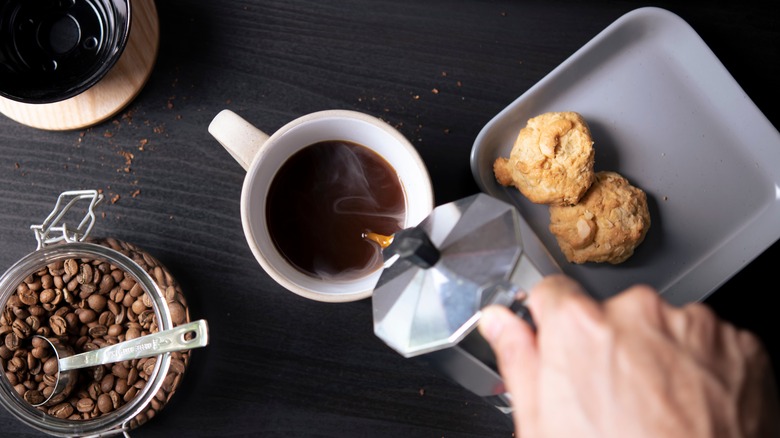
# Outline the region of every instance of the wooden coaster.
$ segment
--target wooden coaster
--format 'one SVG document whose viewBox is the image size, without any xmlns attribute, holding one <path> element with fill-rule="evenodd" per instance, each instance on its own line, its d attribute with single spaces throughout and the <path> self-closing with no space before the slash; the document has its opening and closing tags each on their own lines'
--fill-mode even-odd
<svg viewBox="0 0 780 438">
<path fill-rule="evenodd" d="M 131 26 L 126 47 L 119 59 L 103 79 L 83 93 L 63 101 L 45 104 L 28 104 L 0 97 L 0 112 L 18 122 L 36 128 L 47 130 L 72 130 L 84 128 L 100 123 L 116 114 L 135 98 L 148 80 L 156 60 L 159 44 L 159 21 L 154 0 L 132 0 L 130 4 L 131 10 Z"/>
</svg>

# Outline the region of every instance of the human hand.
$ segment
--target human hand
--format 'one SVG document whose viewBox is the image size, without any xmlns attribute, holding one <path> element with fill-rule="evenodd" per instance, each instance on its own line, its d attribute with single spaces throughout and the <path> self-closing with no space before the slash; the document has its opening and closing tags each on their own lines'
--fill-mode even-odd
<svg viewBox="0 0 780 438">
<path fill-rule="evenodd" d="M 512 398 L 516 435 L 521 438 L 588 437 L 598 438 L 621 437 L 686 437 L 780 437 L 780 408 L 769 356 L 755 336 L 719 319 L 703 304 L 695 303 L 677 308 L 666 303 L 655 290 L 639 284 L 603 302 L 598 302 L 586 294 L 580 285 L 565 276 L 555 275 L 544 279 L 530 291 L 527 303 L 537 328 L 536 332 L 503 305 L 483 308 L 479 329 L 496 354 L 499 371 Z"/>
</svg>

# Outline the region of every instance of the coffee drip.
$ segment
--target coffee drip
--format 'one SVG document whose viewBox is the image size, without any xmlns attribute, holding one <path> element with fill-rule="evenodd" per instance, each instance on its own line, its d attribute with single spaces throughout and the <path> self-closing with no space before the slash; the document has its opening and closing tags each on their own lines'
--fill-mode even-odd
<svg viewBox="0 0 780 438">
<path fill-rule="evenodd" d="M 387 248 L 393 241 L 394 235 L 385 235 L 377 233 L 371 231 L 367 231 L 362 234 L 362 237 L 365 239 L 371 241 L 379 245 L 383 249 Z"/>
</svg>

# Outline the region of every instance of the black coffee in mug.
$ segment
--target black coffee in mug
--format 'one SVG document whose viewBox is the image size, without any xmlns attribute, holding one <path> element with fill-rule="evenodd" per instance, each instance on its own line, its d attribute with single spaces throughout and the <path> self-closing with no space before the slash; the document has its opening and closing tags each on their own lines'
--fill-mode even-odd
<svg viewBox="0 0 780 438">
<path fill-rule="evenodd" d="M 266 212 L 269 232 L 279 252 L 295 267 L 310 276 L 334 280 L 348 280 L 360 277 L 379 268 L 383 262 L 379 245 L 362 237 L 367 231 L 390 236 L 402 228 L 405 214 L 405 200 L 404 191 L 396 172 L 381 156 L 366 147 L 353 142 L 336 140 L 320 142 L 307 146 L 290 157 L 279 169 L 268 190 Z"/>
</svg>

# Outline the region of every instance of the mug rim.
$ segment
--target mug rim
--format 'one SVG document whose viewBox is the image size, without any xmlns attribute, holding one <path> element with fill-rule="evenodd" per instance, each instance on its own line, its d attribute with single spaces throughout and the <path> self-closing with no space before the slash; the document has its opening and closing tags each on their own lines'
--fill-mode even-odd
<svg viewBox="0 0 780 438">
<path fill-rule="evenodd" d="M 303 297 L 322 302 L 346 302 L 355 301 L 370 297 L 382 271 L 381 267 L 368 275 L 352 281 L 344 281 L 344 285 L 352 285 L 358 282 L 371 282 L 371 286 L 354 292 L 336 293 L 320 291 L 295 281 L 280 271 L 265 253 L 272 250 L 280 259 L 285 260 L 271 241 L 272 248 L 261 248 L 252 225 L 250 203 L 257 202 L 250 199 L 255 192 L 253 185 L 259 173 L 260 162 L 266 154 L 264 148 L 275 143 L 281 138 L 302 125 L 315 121 L 330 119 L 346 120 L 364 122 L 390 136 L 403 150 L 406 159 L 410 159 L 416 172 L 420 172 L 425 187 L 414 186 L 415 196 L 420 196 L 421 200 L 415 203 L 416 209 L 421 210 L 412 218 L 408 215 L 410 208 L 410 190 L 406 187 L 398 169 L 384 155 L 380 154 L 393 168 L 397 174 L 403 188 L 406 205 L 405 226 L 415 225 L 431 212 L 434 206 L 433 188 L 429 172 L 418 152 L 405 136 L 382 119 L 358 111 L 338 109 L 331 109 L 306 114 L 287 123 L 272 134 L 254 156 L 247 171 L 242 188 L 240 205 L 242 226 L 246 240 L 253 254 L 268 275 L 286 289 Z M 289 266 L 303 277 L 315 283 L 322 282 L 334 283 L 334 281 L 318 279 Z M 287 157 L 310 145 L 305 144 L 289 153 Z M 378 153 L 373 145 L 364 145 L 374 152 Z M 265 213 L 265 198 L 261 210 Z M 269 187 L 264 187 L 265 193 Z M 409 223 L 414 219 L 416 223 Z"/>
</svg>

